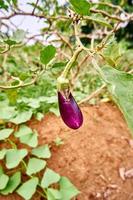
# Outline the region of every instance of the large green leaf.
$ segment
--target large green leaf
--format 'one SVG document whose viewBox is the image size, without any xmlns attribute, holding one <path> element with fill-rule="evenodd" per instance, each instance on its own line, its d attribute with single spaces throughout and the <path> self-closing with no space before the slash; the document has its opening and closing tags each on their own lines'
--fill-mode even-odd
<svg viewBox="0 0 133 200">
<path fill-rule="evenodd" d="M 3 173 L 3 174 L 0 175 L 0 190 L 4 189 L 6 186 L 9 180 L 9 177 L 7 175 Z"/>
<path fill-rule="evenodd" d="M 25 149 L 21 149 L 19 150 L 15 149 L 11 149 L 7 151 L 6 154 L 6 167 L 9 169 L 11 169 L 18 166 L 19 164 L 28 153 L 29 152 Z"/>
<path fill-rule="evenodd" d="M 104 78 L 110 92 L 111 93 L 114 100 L 121 110 L 124 115 L 129 127 L 133 133 L 133 75 L 129 74 L 125 72 L 119 71 L 109 66 L 105 66 L 107 67 L 102 68 Z"/>
<path fill-rule="evenodd" d="M 81 15 L 89 15 L 90 11 L 90 3 L 85 0 L 69 0 L 73 7 L 76 13 L 80 14 Z"/>
<path fill-rule="evenodd" d="M 1 103 L 0 106 L 0 119 L 7 120 L 8 120 L 15 115 L 16 111 L 15 113 L 15 107 L 8 106 L 7 103 Z"/>
<path fill-rule="evenodd" d="M 15 133 L 15 137 L 19 138 L 26 135 L 31 134 L 33 132 L 32 129 L 25 125 L 21 125 L 18 131 L 16 132 Z"/>
<path fill-rule="evenodd" d="M 53 59 L 55 55 L 56 51 L 56 48 L 54 46 L 50 45 L 41 50 L 40 55 L 40 59 L 42 63 L 46 65 L 47 64 L 52 60 L 50 59 Z"/>
<path fill-rule="evenodd" d="M 21 173 L 20 172 L 16 172 L 16 173 L 12 175 L 9 179 L 8 183 L 5 189 L 1 191 L 0 192 L 1 194 L 6 195 L 10 194 L 11 193 L 17 188 L 21 181 Z"/>
<path fill-rule="evenodd" d="M 15 136 L 19 138 L 21 143 L 27 144 L 28 146 L 32 147 L 36 147 L 38 144 L 38 135 L 36 131 L 33 132 L 33 130 L 27 126 L 25 125 L 21 125 L 19 130 L 16 132 L 15 131 Z"/>
<path fill-rule="evenodd" d="M 35 174 L 36 173 L 42 170 L 46 165 L 46 161 L 40 159 L 34 158 L 30 158 L 29 163 L 28 161 L 27 169 L 26 173 L 29 175 Z"/>
<path fill-rule="evenodd" d="M 48 168 L 47 168 L 44 174 L 41 182 L 41 186 L 44 188 L 46 188 L 50 186 L 51 184 L 56 183 L 60 180 L 60 175 L 52 170 Z"/>
<path fill-rule="evenodd" d="M 14 130 L 15 129 L 10 128 L 6 128 L 2 130 L 0 130 L 0 140 L 3 140 L 9 137 Z"/>
<path fill-rule="evenodd" d="M 22 184 L 24 185 L 22 185 L 18 188 L 17 193 L 21 196 L 26 200 L 32 199 L 31 198 L 35 192 L 36 190 L 37 185 L 39 180 L 37 177 L 34 177 L 24 183 Z"/>
<path fill-rule="evenodd" d="M 38 137 L 37 133 L 31 133 L 20 137 L 20 142 L 26 144 L 31 147 L 36 147 L 38 144 Z"/>
<path fill-rule="evenodd" d="M 44 146 L 40 146 L 32 150 L 32 154 L 38 157 L 39 158 L 50 158 L 51 157 L 51 153 L 48 145 L 42 145 Z"/>
<path fill-rule="evenodd" d="M 74 185 L 70 182 L 68 178 L 64 177 L 61 177 L 60 184 L 60 190 L 62 197 L 63 200 L 69 200 L 73 198 L 73 197 L 78 195 L 80 193 Z"/>
<path fill-rule="evenodd" d="M 10 119 L 10 121 L 16 124 L 20 124 L 25 122 L 29 120 L 30 120 L 30 119 L 32 116 L 32 112 L 30 109 L 29 111 L 17 112 L 17 115 L 15 117 Z"/>
</svg>

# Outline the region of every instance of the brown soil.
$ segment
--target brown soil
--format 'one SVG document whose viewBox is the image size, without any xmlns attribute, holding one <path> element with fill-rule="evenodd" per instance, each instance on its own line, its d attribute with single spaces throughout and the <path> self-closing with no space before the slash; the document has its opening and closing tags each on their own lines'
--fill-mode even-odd
<svg viewBox="0 0 133 200">
<path fill-rule="evenodd" d="M 133 168 L 133 147 L 129 143 L 131 139 L 131 135 L 124 120 L 122 115 L 118 109 L 113 105 L 108 103 L 97 106 L 85 106 L 81 107 L 84 117 L 84 123 L 82 127 L 78 130 L 71 130 L 64 125 L 61 119 L 51 114 L 45 116 L 41 122 L 34 121 L 30 122 L 30 126 L 37 129 L 39 134 L 39 138 L 40 144 L 49 143 L 53 142 L 56 138 L 58 136 L 64 140 L 64 144 L 58 147 L 54 145 L 52 147 L 52 157 L 49 162 L 49 167 L 60 173 L 61 175 L 66 176 L 77 186 L 81 193 L 76 199 L 79 200 L 133 200 L 133 178 L 129 178 L 124 181 L 120 176 L 119 169 L 124 167 L 127 170 Z M 6 198 L 0 197 L 1 200 L 7 200 L 19 199 L 14 196 Z"/>
</svg>

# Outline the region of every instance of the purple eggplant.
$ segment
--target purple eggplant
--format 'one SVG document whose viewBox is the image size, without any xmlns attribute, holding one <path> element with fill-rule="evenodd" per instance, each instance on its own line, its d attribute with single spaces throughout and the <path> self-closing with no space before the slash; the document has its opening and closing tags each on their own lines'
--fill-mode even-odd
<svg viewBox="0 0 133 200">
<path fill-rule="evenodd" d="M 71 92 L 64 93 L 62 92 L 58 92 L 58 96 L 59 108 L 61 116 L 64 122 L 69 128 L 73 129 L 77 129 L 82 126 L 83 120 L 83 116 L 81 111 L 79 107 L 71 93 Z"/>
</svg>

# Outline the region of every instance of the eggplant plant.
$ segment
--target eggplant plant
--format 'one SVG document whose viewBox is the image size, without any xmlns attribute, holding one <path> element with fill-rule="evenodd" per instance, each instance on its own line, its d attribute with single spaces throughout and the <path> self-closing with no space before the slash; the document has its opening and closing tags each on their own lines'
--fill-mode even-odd
<svg viewBox="0 0 133 200">
<path fill-rule="evenodd" d="M 133 52 L 132 37 L 133 9 L 131 1 L 116 1 L 112 0 L 108 1 L 80 0 L 59 1 L 55 0 L 37 1 L 30 2 L 29 0 L 20 3 L 20 0 L 1 0 L 0 5 L 0 61 L 1 65 L 0 70 L 0 162 L 0 195 L 4 196 L 15 192 L 25 200 L 34 198 L 34 194 L 38 195 L 40 199 L 49 200 L 71 200 L 77 196 L 80 192 L 71 182 L 67 177 L 61 176 L 47 166 L 47 159 L 51 159 L 51 145 L 45 144 L 40 146 L 38 142 L 38 133 L 27 126 L 27 122 L 34 116 L 40 122 L 46 113 L 51 112 L 59 116 L 59 112 L 64 123 L 71 129 L 77 129 L 83 126 L 83 116 L 79 102 L 88 102 L 92 100 L 93 104 L 103 101 L 112 100 L 116 103 L 122 112 L 132 133 L 133 129 L 133 67 L 132 69 Z M 33 30 L 33 23 L 40 24 L 43 26 L 38 33 L 38 28 Z M 22 22 L 25 21 L 25 27 L 28 23 L 28 28 L 23 29 Z M 21 19 L 18 27 L 17 19 L 18 15 Z M 57 143 L 63 145 L 63 142 L 57 140 Z M 19 147 L 20 142 L 25 148 Z M 26 22 L 33 17 L 33 21 Z M 103 95 L 102 91 L 104 87 L 105 91 Z"/>
</svg>

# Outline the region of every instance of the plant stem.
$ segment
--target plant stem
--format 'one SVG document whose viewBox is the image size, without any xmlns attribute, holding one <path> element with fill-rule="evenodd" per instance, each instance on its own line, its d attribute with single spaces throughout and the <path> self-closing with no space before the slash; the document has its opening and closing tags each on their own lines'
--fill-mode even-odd
<svg viewBox="0 0 133 200">
<path fill-rule="evenodd" d="M 93 92 L 88 96 L 80 101 L 78 104 L 81 104 L 85 102 L 89 101 L 93 98 L 99 95 L 101 92 L 106 86 L 106 84 L 103 84 L 102 86 Z"/>
<path fill-rule="evenodd" d="M 8 138 L 6 141 L 10 143 L 13 149 L 17 149 L 17 147 L 15 143 Z"/>
<path fill-rule="evenodd" d="M 67 64 L 64 70 L 61 75 L 63 78 L 67 78 L 67 76 L 69 72 L 72 67 L 73 64 L 76 60 L 79 54 L 83 49 L 81 46 L 78 48 L 77 49 L 73 55 L 70 60 Z"/>
<path fill-rule="evenodd" d="M 24 160 L 21 161 L 26 171 L 27 167 L 27 166 Z"/>
<path fill-rule="evenodd" d="M 37 189 L 37 193 L 41 195 L 40 196 L 44 197 L 45 199 L 46 197 L 46 195 L 41 192 L 38 190 Z"/>
</svg>

